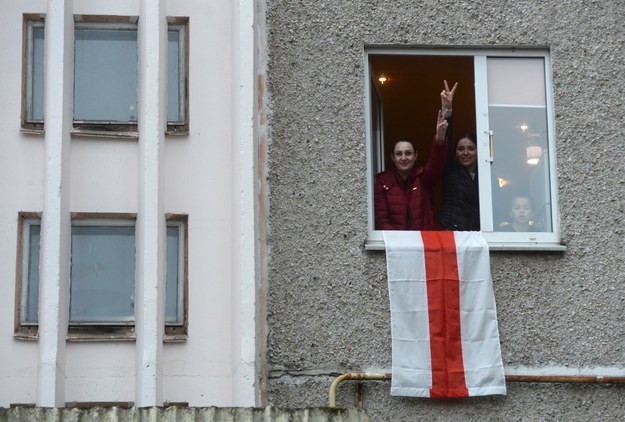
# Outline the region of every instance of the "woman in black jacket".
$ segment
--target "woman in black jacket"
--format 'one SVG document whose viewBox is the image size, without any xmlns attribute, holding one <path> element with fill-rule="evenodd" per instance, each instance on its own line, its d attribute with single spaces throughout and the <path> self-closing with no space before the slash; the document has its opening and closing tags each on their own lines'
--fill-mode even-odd
<svg viewBox="0 0 625 422">
<path fill-rule="evenodd" d="M 466 133 L 461 135 L 455 145 L 449 145 L 447 163 L 443 175 L 443 190 L 444 198 L 439 220 L 444 229 L 458 231 L 480 231 L 478 172 L 477 168 L 477 147 L 475 133 Z M 453 142 L 450 138 L 449 143 Z"/>
<path fill-rule="evenodd" d="M 479 201 L 479 192 L 477 166 L 477 148 L 476 135 L 472 133 L 462 133 L 457 142 L 453 142 L 451 113 L 453 97 L 457 84 L 450 91 L 445 80 L 445 88 L 441 93 L 442 108 L 446 111 L 445 116 L 448 120 L 448 142 L 449 142 L 446 165 L 443 174 L 443 203 L 439 220 L 445 230 L 464 231 L 480 231 Z"/>
</svg>

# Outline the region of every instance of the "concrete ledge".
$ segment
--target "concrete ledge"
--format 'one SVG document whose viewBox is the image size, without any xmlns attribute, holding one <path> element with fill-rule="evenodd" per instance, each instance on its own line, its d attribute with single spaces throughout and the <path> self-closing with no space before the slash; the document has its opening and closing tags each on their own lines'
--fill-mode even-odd
<svg viewBox="0 0 625 422">
<path fill-rule="evenodd" d="M 320 408 L 298 409 L 283 409 L 270 407 L 264 408 L 218 408 L 214 407 L 204 408 L 183 407 L 149 408 L 94 407 L 90 408 L 45 408 L 22 406 L 8 408 L 0 408 L 0 422 L 102 422 L 119 422 L 155 421 L 164 422 L 172 421 L 234 422 L 369 422 L 366 412 L 360 409 L 338 409 Z"/>
</svg>

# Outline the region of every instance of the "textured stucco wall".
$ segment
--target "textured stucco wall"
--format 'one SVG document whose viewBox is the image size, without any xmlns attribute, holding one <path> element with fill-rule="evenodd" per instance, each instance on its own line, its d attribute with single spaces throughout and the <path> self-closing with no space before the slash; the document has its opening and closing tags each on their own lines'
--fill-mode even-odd
<svg viewBox="0 0 625 422">
<path fill-rule="evenodd" d="M 364 251 L 367 226 L 363 48 L 368 44 L 436 46 L 546 46 L 551 49 L 556 126 L 561 230 L 568 249 L 565 253 L 492 252 L 491 257 L 505 367 L 609 367 L 619 370 L 625 363 L 625 302 L 624 177 L 622 113 L 625 84 L 624 34 L 622 30 L 625 5 L 619 1 L 510 1 L 318 0 L 271 0 L 267 1 L 269 126 L 268 174 L 269 196 L 268 243 L 268 326 L 269 403 L 280 406 L 324 405 L 333 373 L 390 368 L 390 329 L 384 252 Z M 456 414 L 459 419 L 585 419 L 601 414 L 608 419 L 625 414 L 625 398 L 621 387 L 604 385 L 510 384 L 508 397 L 449 402 L 434 402 L 389 397 L 389 383 L 379 382 L 365 385 L 365 406 L 372 420 L 448 419 Z M 352 405 L 354 386 L 343 386 L 337 402 Z"/>
</svg>

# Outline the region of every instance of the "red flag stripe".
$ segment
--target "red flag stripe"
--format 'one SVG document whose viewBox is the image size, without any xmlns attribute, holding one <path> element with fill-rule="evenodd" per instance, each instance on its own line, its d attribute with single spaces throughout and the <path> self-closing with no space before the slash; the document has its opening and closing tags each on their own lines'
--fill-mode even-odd
<svg viewBox="0 0 625 422">
<path fill-rule="evenodd" d="M 425 266 L 426 272 L 431 356 L 432 372 L 432 386 L 429 397 L 468 397 L 464 373 L 460 319 L 460 294 L 457 256 L 454 233 L 450 231 L 421 231 L 425 253 Z"/>
</svg>

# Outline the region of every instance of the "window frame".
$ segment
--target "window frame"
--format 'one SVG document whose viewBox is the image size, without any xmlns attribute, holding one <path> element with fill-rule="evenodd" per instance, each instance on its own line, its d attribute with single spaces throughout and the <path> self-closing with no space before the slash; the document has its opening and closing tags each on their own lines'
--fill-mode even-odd
<svg viewBox="0 0 625 422">
<path fill-rule="evenodd" d="M 33 49 L 33 28 L 45 28 L 45 14 L 23 14 L 22 90 L 21 129 L 23 133 L 44 134 L 44 121 L 32 117 L 33 91 L 33 63 L 35 59 Z M 175 121 L 167 121 L 165 135 L 187 135 L 189 131 L 189 17 L 167 17 L 168 31 L 179 31 L 178 44 L 178 107 L 179 119 Z M 73 123 L 71 133 L 74 135 L 110 138 L 138 138 L 138 127 L 137 122 L 131 122 L 78 121 L 73 115 Z M 138 16 L 84 15 L 74 15 L 74 30 L 81 27 L 92 27 L 131 29 L 138 30 Z"/>
<path fill-rule="evenodd" d="M 31 251 L 29 243 L 31 225 L 41 225 L 42 212 L 19 212 L 18 217 L 17 238 L 16 283 L 14 337 L 23 340 L 38 340 L 38 321 L 24 321 L 26 314 L 26 299 L 29 276 L 28 267 Z M 184 214 L 166 214 L 167 227 L 178 227 L 178 259 L 177 272 L 178 282 L 177 321 L 165 322 L 164 342 L 183 342 L 187 340 L 188 322 L 188 216 Z M 67 341 L 135 341 L 135 324 L 134 315 L 131 321 L 121 321 L 117 323 L 105 322 L 73 322 L 68 325 Z M 72 213 L 72 228 L 78 226 L 98 226 L 107 225 L 112 227 L 131 226 L 136 227 L 136 215 L 128 213 Z"/>
<path fill-rule="evenodd" d="M 43 133 L 43 121 L 32 117 L 33 89 L 34 59 L 34 53 L 33 28 L 43 28 L 44 24 L 45 14 L 23 14 L 22 42 L 22 87 L 21 126 L 22 132 L 38 134 Z"/>
<path fill-rule="evenodd" d="M 540 57 L 544 59 L 545 68 L 544 72 L 546 96 L 547 134 L 549 169 L 549 186 L 551 198 L 552 232 L 515 233 L 496 231 L 481 231 L 489 245 L 490 250 L 523 250 L 564 251 L 566 247 L 561 241 L 559 219 L 557 181 L 555 125 L 555 114 L 553 104 L 553 91 L 550 50 L 546 48 L 443 48 L 417 47 L 412 48 L 402 47 L 367 46 L 365 50 L 364 70 L 365 80 L 364 88 L 365 94 L 367 179 L 368 235 L 364 245 L 366 250 L 385 250 L 383 230 L 375 230 L 374 191 L 375 176 L 378 166 L 373 160 L 380 161 L 379 155 L 381 148 L 376 142 L 372 121 L 373 99 L 377 92 L 372 93 L 376 86 L 370 82 L 371 74 L 370 55 L 472 56 L 474 69 L 476 120 L 476 131 L 478 143 L 478 166 L 480 173 L 488 176 L 479 178 L 480 200 L 480 209 L 487 209 L 486 213 L 481 211 L 480 215 L 483 228 L 486 215 L 492 214 L 492 201 L 485 206 L 485 201 L 491 197 L 490 169 L 483 171 L 490 156 L 487 84 L 485 67 L 488 57 Z"/>
</svg>

